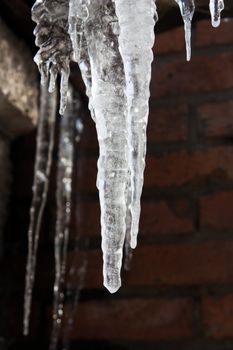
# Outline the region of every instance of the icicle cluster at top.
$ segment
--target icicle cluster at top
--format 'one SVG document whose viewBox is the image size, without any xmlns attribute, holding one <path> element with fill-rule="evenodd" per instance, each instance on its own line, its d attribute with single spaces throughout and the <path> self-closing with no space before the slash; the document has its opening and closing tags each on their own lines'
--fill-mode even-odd
<svg viewBox="0 0 233 350">
<path fill-rule="evenodd" d="M 70 38 L 67 31 L 68 25 L 69 0 L 37 0 L 32 9 L 32 18 L 37 24 L 34 33 L 36 37 L 35 44 L 40 47 L 40 49 L 34 59 L 37 64 L 41 74 L 41 82 L 43 86 L 49 77 L 49 91 L 52 92 L 55 88 L 55 84 L 59 72 L 61 74 L 60 105 L 60 114 L 64 114 L 66 106 L 68 87 L 68 83 L 70 71 L 70 63 L 73 50 Z"/>
<path fill-rule="evenodd" d="M 158 18 L 156 10 L 155 0 L 37 0 L 32 10 L 33 18 L 37 25 L 35 31 L 36 43 L 40 48 L 35 60 L 39 67 L 42 77 L 42 83 L 50 76 L 50 91 L 53 91 L 58 72 L 61 76 L 61 95 L 60 114 L 64 113 L 67 96 L 70 60 L 78 62 L 85 85 L 92 117 L 96 124 L 100 153 L 98 164 L 97 186 L 99 190 L 101 210 L 101 227 L 102 240 L 104 285 L 113 293 L 121 286 L 121 279 L 120 275 L 124 248 L 128 255 L 131 255 L 131 248 L 136 248 L 139 225 L 140 209 L 140 200 L 142 192 L 146 150 L 146 131 L 149 109 L 148 103 L 150 94 L 149 87 L 151 76 L 151 65 L 153 58 L 152 48 L 154 43 L 154 25 Z M 179 6 L 184 23 L 187 61 L 191 59 L 191 24 L 195 9 L 195 0 L 175 0 Z M 213 26 L 219 25 L 221 12 L 224 7 L 223 0 L 211 0 L 209 4 Z"/>
</svg>

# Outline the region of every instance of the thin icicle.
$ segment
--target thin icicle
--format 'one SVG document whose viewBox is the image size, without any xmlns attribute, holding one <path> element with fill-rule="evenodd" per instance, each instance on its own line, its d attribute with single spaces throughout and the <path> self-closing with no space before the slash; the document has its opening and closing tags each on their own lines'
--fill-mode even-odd
<svg viewBox="0 0 233 350">
<path fill-rule="evenodd" d="M 120 273 L 121 269 L 126 226 L 125 220 L 126 212 L 126 203 L 125 194 L 128 178 L 127 143 L 126 110 L 126 101 L 124 92 L 125 82 L 124 70 L 118 47 L 118 40 L 117 35 L 119 31 L 114 5 L 112 0 L 103 1 L 99 0 L 92 1 L 90 4 L 88 0 L 86 2 L 88 10 L 89 16 L 84 25 L 90 59 L 92 76 L 91 97 L 91 106 L 93 106 L 100 149 L 100 156 L 98 162 L 98 169 L 97 186 L 99 191 L 101 210 L 101 226 L 103 258 L 104 262 L 103 266 L 104 284 L 108 290 L 112 293 L 117 291 L 121 284 Z"/>
<path fill-rule="evenodd" d="M 120 28 L 119 43 L 120 50 L 123 61 L 126 79 L 126 90 L 128 110 L 128 133 L 127 137 L 129 144 L 129 164 L 131 176 L 131 194 L 132 192 L 130 207 L 132 217 L 131 238 L 131 247 L 136 248 L 140 213 L 140 201 L 143 184 L 143 176 L 145 165 L 146 143 L 146 130 L 148 118 L 149 108 L 148 104 L 149 100 L 149 86 L 151 78 L 151 65 L 153 58 L 152 48 L 154 43 L 154 28 L 155 22 L 154 18 L 157 20 L 156 6 L 154 0 L 115 0 L 116 11 L 119 21 Z"/>
<path fill-rule="evenodd" d="M 74 153 L 75 131 L 75 122 L 79 108 L 79 104 L 74 100 L 73 93 L 70 86 L 68 94 L 67 108 L 64 115 L 60 120 L 60 129 L 58 158 L 57 179 L 57 188 L 56 192 L 57 208 L 56 223 L 55 246 L 55 272 L 54 295 L 53 326 L 50 346 L 50 350 L 55 350 L 57 346 L 60 329 L 62 320 L 63 312 L 64 293 L 67 253 L 69 239 L 70 227 L 72 195 L 72 185 L 73 165 Z"/>
<path fill-rule="evenodd" d="M 91 93 L 92 83 L 91 66 L 90 61 L 87 44 L 86 35 L 84 27 L 89 15 L 88 6 L 84 3 L 79 7 L 77 0 L 70 0 L 69 17 L 69 32 L 71 39 L 73 47 L 74 55 L 74 60 L 78 63 L 82 77 L 84 83 L 86 88 L 86 94 L 89 99 L 89 109 L 91 113 L 92 118 L 95 120 L 93 107 L 91 105 Z"/>
<path fill-rule="evenodd" d="M 70 334 L 73 328 L 74 319 L 77 315 L 79 298 L 81 292 L 84 287 L 85 280 L 87 268 L 87 254 L 80 251 L 81 239 L 84 238 L 82 230 L 76 231 L 75 244 L 73 250 L 72 259 L 66 274 L 65 296 L 67 301 L 64 316 L 64 325 L 61 330 L 63 330 L 61 335 L 62 343 L 62 350 L 68 350 L 70 343 Z M 83 125 L 81 117 L 79 112 L 75 122 L 75 134 L 74 136 L 76 144 L 80 141 L 83 130 Z M 79 96 L 75 94 L 74 104 L 73 107 L 75 111 L 80 111 L 80 101 Z M 80 208 L 76 208 L 76 213 L 80 219 Z M 82 167 L 79 166 L 79 174 L 82 175 Z M 73 284 L 74 277 L 76 282 L 74 286 L 74 282 Z M 74 158 L 76 158 L 76 154 L 74 154 Z M 77 176 L 75 177 L 78 182 Z M 74 169 L 75 172 L 75 166 Z"/>
<path fill-rule="evenodd" d="M 128 182 L 125 195 L 126 197 L 126 204 L 127 202 L 126 208 L 127 206 L 126 215 L 126 232 L 124 246 L 124 269 L 125 271 L 129 271 L 131 266 L 131 262 L 133 255 L 133 251 L 131 247 L 131 233 L 132 217 L 130 207 L 132 193 L 131 195 L 131 184 L 130 171 L 128 174 Z"/>
<path fill-rule="evenodd" d="M 195 4 L 194 0 L 175 0 L 179 6 L 180 10 L 184 23 L 185 36 L 186 50 L 186 57 L 187 61 L 190 61 L 191 57 L 191 37 L 192 21 L 195 10 Z"/>
<path fill-rule="evenodd" d="M 71 41 L 67 30 L 69 6 L 69 0 L 37 0 L 32 9 L 32 18 L 37 24 L 37 25 L 34 31 L 36 38 L 35 42 L 40 48 L 34 59 L 37 64 L 41 74 L 41 83 L 44 84 L 46 79 L 50 78 L 49 89 L 50 93 L 54 89 L 58 73 L 61 73 L 61 100 L 60 113 L 63 114 L 66 106 L 67 93 L 68 89 L 69 69 L 71 59 L 73 53 Z"/>
<path fill-rule="evenodd" d="M 221 19 L 221 13 L 224 9 L 224 1 L 222 0 L 210 0 L 209 5 L 210 12 L 211 16 L 211 22 L 213 27 L 218 27 L 220 25 Z"/>
<path fill-rule="evenodd" d="M 78 311 L 78 304 L 80 297 L 81 292 L 84 287 L 86 274 L 87 270 L 88 262 L 86 254 L 82 260 L 81 264 L 74 261 L 71 263 L 71 267 L 69 273 L 71 279 L 75 273 L 76 275 L 75 279 L 77 280 L 75 289 L 70 282 L 67 286 L 67 298 L 70 300 L 67 304 L 67 312 L 66 316 L 67 321 L 63 331 L 62 340 L 63 345 L 61 350 L 69 350 L 70 340 L 70 334 L 73 328 L 74 320 L 77 315 Z M 80 252 L 78 248 L 75 252 L 75 256 L 79 256 Z"/>
<path fill-rule="evenodd" d="M 51 166 L 54 140 L 54 129 L 56 113 L 57 100 L 57 96 L 56 92 L 49 94 L 47 90 L 47 84 L 41 88 L 40 114 L 38 123 L 37 142 L 36 156 L 33 186 L 33 195 L 30 213 L 30 222 L 28 234 L 28 255 L 26 271 L 26 281 L 24 301 L 24 334 L 27 335 L 29 330 L 29 323 L 31 307 L 31 301 L 35 275 L 36 261 L 38 244 L 41 222 L 46 202 L 49 183 L 49 178 Z"/>
</svg>

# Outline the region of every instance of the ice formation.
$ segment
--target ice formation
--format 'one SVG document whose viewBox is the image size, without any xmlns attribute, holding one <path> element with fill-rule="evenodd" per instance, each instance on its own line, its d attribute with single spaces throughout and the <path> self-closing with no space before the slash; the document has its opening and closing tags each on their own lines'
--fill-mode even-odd
<svg viewBox="0 0 233 350">
<path fill-rule="evenodd" d="M 125 91 L 127 100 L 127 125 L 128 159 L 130 176 L 131 196 L 129 203 L 132 221 L 131 222 L 131 247 L 135 248 L 137 244 L 137 236 L 139 227 L 140 207 L 140 201 L 143 184 L 143 176 L 145 165 L 146 143 L 146 132 L 149 110 L 149 97 L 150 93 L 149 86 L 151 78 L 151 65 L 153 58 L 152 48 L 154 44 L 154 31 L 155 19 L 157 22 L 157 17 L 156 8 L 154 0 L 115 0 L 116 12 L 119 22 L 120 31 L 119 36 L 119 48 L 123 62 L 126 82 L 126 87 Z"/>
<path fill-rule="evenodd" d="M 184 23 L 185 36 L 186 50 L 186 57 L 187 61 L 190 61 L 191 57 L 191 34 L 192 20 L 194 13 L 195 9 L 195 5 L 194 0 L 175 0 L 179 6 L 180 10 Z"/>
<path fill-rule="evenodd" d="M 221 17 L 221 13 L 224 8 L 224 1 L 222 0 L 210 0 L 209 6 L 211 15 L 211 20 L 213 28 L 214 27 L 218 27 L 220 25 Z"/>
<path fill-rule="evenodd" d="M 59 324 L 62 313 L 63 296 L 61 291 L 63 286 L 67 244 L 68 240 L 68 223 L 70 218 L 72 157 L 72 120 L 69 107 L 65 113 L 67 103 L 70 67 L 70 61 L 78 62 L 89 100 L 89 108 L 96 125 L 99 147 L 97 186 L 99 190 L 101 213 L 101 225 L 104 284 L 111 293 L 116 292 L 121 284 L 121 271 L 123 252 L 125 252 L 125 267 L 128 268 L 132 253 L 131 248 L 136 248 L 140 213 L 140 200 L 142 192 L 146 150 L 146 131 L 149 109 L 149 87 L 151 76 L 151 65 L 153 58 L 152 48 L 154 43 L 154 26 L 158 18 L 156 10 L 155 0 L 37 0 L 32 9 L 32 16 L 37 25 L 34 32 L 39 50 L 35 58 L 41 73 L 41 81 L 43 85 L 49 84 L 49 91 L 52 92 L 55 88 L 57 78 L 60 74 L 60 114 L 65 114 L 61 122 L 60 154 L 58 169 L 58 186 L 57 195 L 58 211 L 55 246 L 56 269 L 54 325 Z M 50 165 L 54 125 L 54 113 L 55 103 L 47 96 L 42 105 L 38 134 L 38 144 L 35 173 L 34 197 L 31 211 L 31 223 L 29 231 L 29 253 L 27 269 L 25 308 L 25 333 L 27 333 L 32 289 L 34 279 L 35 261 L 41 217 L 47 190 Z M 195 7 L 194 0 L 175 0 L 179 6 L 184 23 L 187 61 L 191 59 L 191 25 Z M 210 0 L 210 9 L 213 27 L 219 25 L 221 12 L 224 7 L 223 0 Z M 53 122 L 45 116 L 47 103 L 51 103 Z M 46 95 L 43 88 L 42 97 Z"/>
<path fill-rule="evenodd" d="M 66 106 L 68 87 L 68 82 L 70 71 L 70 65 L 71 57 L 73 52 L 70 37 L 67 31 L 68 23 L 69 1 L 65 0 L 37 0 L 32 9 L 32 18 L 37 24 L 34 33 L 36 37 L 35 44 L 40 47 L 40 49 L 34 59 L 38 66 L 41 76 L 41 82 L 43 86 L 45 82 L 49 77 L 49 89 L 50 93 L 54 90 L 58 72 L 61 76 L 60 101 L 60 114 L 64 113 Z"/>
<path fill-rule="evenodd" d="M 41 222 L 46 202 L 49 183 L 49 177 L 51 168 L 52 156 L 54 141 L 55 120 L 57 103 L 56 91 L 50 94 L 48 92 L 48 81 L 45 77 L 45 85 L 41 87 L 40 110 L 40 114 L 38 124 L 36 157 L 34 173 L 33 190 L 33 195 L 30 213 L 30 224 L 28 234 L 28 255 L 26 271 L 26 281 L 24 307 L 24 334 L 28 334 L 29 328 L 29 321 L 31 305 L 32 292 L 34 283 L 35 275 L 36 261 L 38 244 Z"/>
<path fill-rule="evenodd" d="M 56 228 L 54 247 L 55 251 L 55 271 L 54 294 L 53 321 L 52 335 L 51 337 L 50 350 L 55 350 L 57 345 L 63 313 L 64 294 L 65 286 L 65 278 L 67 261 L 67 253 L 69 240 L 72 199 L 72 187 L 73 165 L 74 152 L 75 132 L 75 125 L 76 119 L 79 109 L 79 100 L 75 100 L 73 96 L 73 92 L 70 86 L 68 90 L 67 103 L 67 107 L 64 114 L 60 119 L 59 131 L 60 129 L 59 142 L 57 173 L 56 200 L 57 209 Z"/>
</svg>

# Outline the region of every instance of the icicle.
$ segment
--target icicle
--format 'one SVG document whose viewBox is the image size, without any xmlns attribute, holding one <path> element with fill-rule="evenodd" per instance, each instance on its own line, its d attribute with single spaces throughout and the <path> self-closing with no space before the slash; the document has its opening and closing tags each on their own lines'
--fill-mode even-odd
<svg viewBox="0 0 233 350">
<path fill-rule="evenodd" d="M 47 91 L 47 84 L 43 87 L 41 87 L 41 91 L 40 114 L 38 124 L 36 158 L 35 165 L 33 187 L 33 195 L 30 213 L 30 224 L 28 234 L 28 255 L 26 273 L 26 281 L 24 301 L 24 334 L 27 335 L 29 330 L 29 322 L 31 307 L 31 301 L 35 275 L 36 259 L 41 222 L 46 201 L 49 183 L 49 178 L 52 159 L 52 155 L 54 140 L 54 130 L 56 111 L 57 97 L 57 93 L 49 94 Z"/>
<path fill-rule="evenodd" d="M 72 285 L 68 285 L 67 288 L 67 297 L 72 300 L 70 300 L 67 304 L 67 322 L 64 328 L 63 336 L 62 337 L 63 345 L 62 350 L 69 350 L 70 336 L 70 332 L 72 331 L 73 323 L 78 311 L 78 303 L 80 298 L 80 294 L 82 290 L 84 287 L 85 278 L 87 270 L 88 261 L 87 260 L 86 253 L 81 264 L 74 261 L 72 262 L 71 267 L 69 273 L 71 277 L 76 272 L 76 276 L 77 282 L 75 290 Z M 75 252 L 76 256 L 80 254 L 80 252 L 78 248 Z M 77 265 L 79 266 L 77 269 Z"/>
<path fill-rule="evenodd" d="M 124 93 L 125 80 L 122 62 L 118 47 L 118 41 L 117 36 L 119 29 L 112 0 L 105 1 L 97 0 L 90 2 L 87 0 L 86 3 L 88 10 L 89 16 L 84 25 L 90 59 L 92 76 L 91 97 L 91 106 L 93 106 L 100 149 L 100 156 L 98 162 L 98 172 L 97 185 L 99 191 L 101 210 L 101 222 L 102 246 L 104 263 L 103 266 L 104 284 L 112 294 L 120 287 L 121 283 L 120 273 L 121 269 L 126 226 L 125 220 L 126 212 L 126 207 L 125 190 L 127 185 L 128 175 L 127 148 L 126 115 L 126 101 Z"/>
<path fill-rule="evenodd" d="M 222 0 L 210 0 L 209 5 L 211 16 L 211 20 L 213 28 L 214 27 L 218 27 L 220 25 L 221 17 L 221 13 L 223 9 L 224 11 L 224 1 Z"/>
<path fill-rule="evenodd" d="M 151 76 L 151 65 L 153 58 L 152 48 L 154 43 L 154 16 L 157 20 L 156 6 L 154 0 L 115 0 L 116 11 L 119 21 L 120 29 L 119 42 L 120 50 L 124 65 L 126 80 L 126 90 L 128 109 L 128 124 L 129 154 L 129 161 L 131 176 L 131 202 L 130 206 L 132 218 L 131 237 L 131 247 L 136 248 L 140 211 L 140 200 L 143 183 L 143 175 L 145 164 L 146 142 L 146 129 L 149 109 L 148 105 L 149 97 L 149 87 Z"/>
<path fill-rule="evenodd" d="M 190 61 L 191 57 L 191 34 L 192 20 L 194 13 L 195 9 L 195 5 L 194 0 L 175 0 L 179 6 L 180 10 L 184 23 L 185 36 L 186 48 L 186 57 L 187 61 Z"/>
<path fill-rule="evenodd" d="M 50 93 L 54 88 L 58 73 L 61 73 L 61 102 L 60 113 L 63 114 L 66 106 L 69 72 L 69 67 L 73 51 L 71 41 L 67 29 L 69 6 L 69 0 L 37 0 L 32 9 L 32 18 L 37 24 L 37 25 L 34 31 L 36 38 L 35 42 L 40 48 L 34 59 L 37 64 L 41 74 L 41 83 L 44 84 L 46 79 L 50 77 L 49 89 Z"/>
<path fill-rule="evenodd" d="M 83 34 L 83 26 L 84 22 L 88 19 L 89 15 L 87 4 L 85 4 L 86 0 L 70 0 L 69 13 L 69 32 L 73 47 L 74 53 L 74 60 L 79 63 L 80 57 L 80 50 Z"/>
<path fill-rule="evenodd" d="M 74 54 L 74 60 L 78 63 L 81 73 L 86 89 L 86 93 L 89 99 L 89 109 L 91 113 L 93 119 L 95 120 L 93 107 L 91 105 L 91 93 L 92 81 L 90 60 L 88 50 L 86 36 L 84 28 L 84 25 L 88 18 L 89 12 L 87 7 L 84 2 L 78 7 L 78 0 L 70 0 L 69 17 L 69 32 L 72 42 Z"/>
<path fill-rule="evenodd" d="M 131 181 L 130 172 L 128 172 L 128 181 L 125 194 L 126 198 L 127 207 L 126 214 L 126 232 L 124 246 L 124 268 L 125 272 L 130 270 L 131 262 L 133 255 L 133 251 L 131 247 L 131 235 L 132 217 L 130 207 L 132 193 L 131 192 Z"/>
<path fill-rule="evenodd" d="M 75 121 L 79 108 L 73 108 L 79 106 L 74 100 L 73 93 L 70 86 L 68 94 L 68 105 L 64 115 L 60 120 L 59 152 L 58 157 L 57 182 L 56 197 L 57 201 L 56 230 L 55 239 L 55 272 L 54 295 L 54 303 L 53 326 L 51 341 L 50 346 L 50 350 L 55 350 L 57 345 L 59 333 L 61 325 L 63 313 L 64 289 L 68 243 L 69 239 L 70 226 L 72 194 L 72 179 L 73 169 L 74 147 L 75 137 L 74 133 L 75 127 Z"/>
<path fill-rule="evenodd" d="M 81 291 L 84 287 L 84 283 L 86 274 L 87 266 L 87 255 L 80 251 L 80 239 L 82 238 L 83 232 L 81 231 L 76 231 L 75 243 L 72 256 L 73 257 L 68 270 L 66 274 L 66 285 L 65 287 L 66 291 L 65 295 L 67 300 L 66 307 L 66 313 L 64 313 L 64 327 L 62 327 L 63 331 L 61 335 L 62 343 L 62 350 L 68 350 L 70 343 L 70 333 L 72 330 L 74 320 L 77 315 L 78 303 Z M 75 134 L 74 136 L 75 142 L 80 142 L 81 136 L 83 129 L 83 124 L 79 114 L 77 117 L 77 113 L 80 109 L 80 98 L 76 93 L 73 102 L 73 110 L 76 111 L 75 129 L 74 130 Z M 73 282 L 74 278 L 76 282 L 75 287 Z M 82 167 L 78 169 L 82 173 Z M 80 215 L 80 211 L 78 211 L 78 215 Z M 77 156 L 74 154 L 74 158 Z"/>
</svg>

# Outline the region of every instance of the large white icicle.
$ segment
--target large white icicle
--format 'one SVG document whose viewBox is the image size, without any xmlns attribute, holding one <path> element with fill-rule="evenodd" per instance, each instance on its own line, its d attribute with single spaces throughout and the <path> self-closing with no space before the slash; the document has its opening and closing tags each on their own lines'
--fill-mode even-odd
<svg viewBox="0 0 233 350">
<path fill-rule="evenodd" d="M 192 20 L 195 10 L 195 5 L 194 0 L 175 0 L 179 6 L 180 10 L 184 23 L 185 36 L 186 48 L 186 57 L 187 61 L 190 61 L 191 57 L 191 34 L 192 24 Z"/>
<path fill-rule="evenodd" d="M 57 205 L 56 225 L 55 242 L 55 271 L 54 294 L 53 325 L 51 340 L 50 345 L 50 350 L 55 350 L 57 346 L 59 334 L 62 322 L 64 298 L 65 280 L 67 253 L 69 238 L 72 201 L 72 186 L 73 164 L 74 153 L 75 131 L 75 124 L 77 115 L 79 110 L 80 102 L 74 99 L 74 95 L 71 86 L 68 91 L 67 107 L 65 113 L 60 119 L 60 126 L 59 145 L 58 156 L 57 179 L 56 199 Z"/>
<path fill-rule="evenodd" d="M 49 76 L 50 81 L 49 86 L 49 90 L 51 93 L 54 89 L 58 73 L 61 75 L 60 96 L 60 114 L 64 113 L 66 106 L 68 87 L 68 82 L 70 71 L 70 67 L 69 69 L 71 58 L 73 53 L 71 41 L 67 30 L 69 7 L 69 0 L 37 0 L 32 9 L 32 18 L 37 24 L 37 25 L 34 31 L 36 38 L 35 42 L 40 48 L 34 59 L 37 64 L 41 74 L 41 82 L 43 85 Z"/>
<path fill-rule="evenodd" d="M 99 191 L 101 210 L 101 229 L 102 239 L 104 284 L 108 290 L 112 293 L 117 291 L 121 285 L 121 279 L 120 275 L 121 269 L 126 226 L 125 218 L 126 216 L 126 198 L 125 194 L 128 178 L 127 141 L 126 110 L 126 100 L 124 92 L 125 82 L 125 78 L 123 66 L 118 46 L 118 37 L 119 29 L 114 6 L 112 0 L 108 0 L 104 1 L 100 0 L 91 1 L 91 3 L 87 0 L 86 2 L 89 14 L 88 18 L 85 22 L 85 29 L 92 73 L 91 104 L 94 110 L 100 153 L 98 164 L 98 171 L 97 186 Z"/>
<path fill-rule="evenodd" d="M 218 27 L 220 25 L 221 19 L 221 13 L 224 8 L 224 1 L 222 0 L 210 0 L 209 5 L 211 17 L 212 26 L 214 27 Z"/>
<path fill-rule="evenodd" d="M 24 334 L 27 335 L 29 330 L 29 322 L 31 307 L 32 292 L 34 283 L 37 253 L 38 244 L 41 222 L 46 202 L 49 183 L 49 178 L 51 166 L 54 140 L 54 131 L 57 102 L 57 95 L 54 91 L 51 95 L 47 90 L 48 88 L 46 84 L 45 86 L 41 87 L 41 93 L 40 112 L 38 124 L 37 141 L 36 157 L 34 173 L 33 190 L 33 195 L 30 213 L 30 222 L 28 234 L 28 254 L 26 272 L 26 280 L 24 302 Z"/>
<path fill-rule="evenodd" d="M 155 19 L 157 20 L 156 6 L 154 0 L 115 0 L 116 12 L 119 22 L 120 28 L 119 43 L 120 51 L 123 61 L 126 80 L 126 89 L 128 113 L 127 118 L 127 137 L 129 141 L 129 164 L 131 176 L 131 195 L 130 208 L 132 217 L 131 236 L 131 247 L 135 248 L 137 244 L 137 237 L 139 224 L 140 210 L 140 201 L 143 184 L 143 176 L 145 165 L 146 143 L 146 130 L 148 118 L 149 108 L 148 102 L 150 93 L 149 88 L 151 77 L 151 65 L 153 58 L 152 48 L 154 43 L 154 31 Z"/>
</svg>

